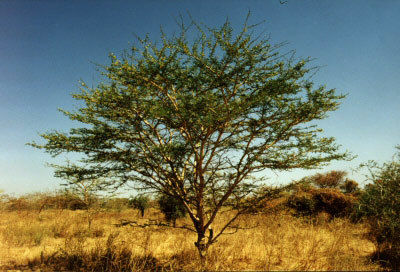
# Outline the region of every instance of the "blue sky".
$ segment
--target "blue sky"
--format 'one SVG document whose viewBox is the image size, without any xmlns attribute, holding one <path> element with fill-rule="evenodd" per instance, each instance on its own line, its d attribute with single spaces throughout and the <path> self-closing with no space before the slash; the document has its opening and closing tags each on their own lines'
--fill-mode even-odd
<svg viewBox="0 0 400 272">
<path fill-rule="evenodd" d="M 117 54 L 130 47 L 135 40 L 134 34 L 142 36 L 148 33 L 152 39 L 158 39 L 160 26 L 168 33 L 178 32 L 175 17 L 189 12 L 195 20 L 211 26 L 219 26 L 228 18 L 235 27 L 240 27 L 248 11 L 252 13 L 250 22 L 266 21 L 259 29 L 271 34 L 272 43 L 289 42 L 284 50 L 296 49 L 297 56 L 315 58 L 314 64 L 323 67 L 314 77 L 315 82 L 348 94 L 340 109 L 330 114 L 329 118 L 318 123 L 328 135 L 336 137 L 338 143 L 358 157 L 351 162 L 335 162 L 318 172 L 334 169 L 350 171 L 349 176 L 363 184 L 361 173 L 350 173 L 360 163 L 372 159 L 382 162 L 390 160 L 400 142 L 400 1 L 392 0 L 359 1 L 321 0 L 312 1 L 288 0 L 286 4 L 280 4 L 278 0 L 220 1 L 169 0 L 128 1 L 60 0 L 2 0 L 0 7 L 0 188 L 11 194 L 18 194 L 55 189 L 60 182 L 52 176 L 52 169 L 45 166 L 45 162 L 55 162 L 42 151 L 25 145 L 33 140 L 40 141 L 39 133 L 56 129 L 66 131 L 75 124 L 58 112 L 56 108 L 73 109 L 74 101 L 69 94 L 78 90 L 78 80 L 82 79 L 90 85 L 96 85 L 99 79 L 94 63 L 107 64 L 110 51 Z M 295 171 L 290 173 L 271 174 L 271 183 L 284 182 L 317 172 L 315 171 Z"/>
</svg>

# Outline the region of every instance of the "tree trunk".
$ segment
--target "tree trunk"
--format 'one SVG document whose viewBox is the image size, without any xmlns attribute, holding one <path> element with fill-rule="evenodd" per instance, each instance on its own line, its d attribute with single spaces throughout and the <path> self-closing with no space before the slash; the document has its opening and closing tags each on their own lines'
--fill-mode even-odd
<svg viewBox="0 0 400 272">
<path fill-rule="evenodd" d="M 207 257 L 207 253 L 209 245 L 206 240 L 205 234 L 199 233 L 197 242 L 195 242 L 195 245 L 198 250 L 202 268 L 203 269 L 205 268 Z"/>
<path fill-rule="evenodd" d="M 92 219 L 89 208 L 87 208 L 86 210 L 86 214 L 88 226 L 89 233 L 91 230 Z"/>
</svg>

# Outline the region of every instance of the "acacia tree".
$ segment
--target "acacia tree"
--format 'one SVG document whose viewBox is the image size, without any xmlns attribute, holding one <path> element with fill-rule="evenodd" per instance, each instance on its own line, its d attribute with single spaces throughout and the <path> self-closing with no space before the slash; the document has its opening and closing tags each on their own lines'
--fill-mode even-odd
<svg viewBox="0 0 400 272">
<path fill-rule="evenodd" d="M 272 45 L 267 37 L 254 35 L 255 25 L 249 26 L 246 21 L 242 29 L 236 34 L 228 21 L 219 28 L 213 28 L 193 23 L 187 26 L 182 23 L 179 34 L 168 37 L 162 32 L 160 42 L 155 44 L 149 38 L 139 39 L 136 45 L 120 57 L 110 54 L 110 64 L 104 67 L 105 82 L 93 88 L 83 83 L 80 92 L 72 95 L 85 105 L 74 112 L 61 110 L 68 117 L 83 124 L 81 128 L 72 128 L 69 133 L 51 132 L 40 135 L 45 139 L 45 144 L 31 143 L 35 147 L 44 149 L 54 156 L 68 152 L 76 152 L 83 155 L 82 160 L 72 169 L 67 167 L 56 170 L 70 175 L 80 167 L 83 173 L 105 179 L 105 185 L 118 187 L 133 182 L 138 189 L 157 192 L 174 197 L 184 205 L 193 224 L 190 229 L 197 233 L 196 247 L 203 261 L 209 246 L 216 241 L 252 203 L 241 201 L 246 195 L 253 194 L 263 177 L 254 174 L 267 169 L 275 170 L 308 169 L 323 165 L 332 160 L 348 158 L 346 153 L 340 153 L 334 139 L 320 136 L 321 130 L 311 121 L 326 118 L 328 112 L 336 110 L 343 96 L 323 86 L 317 87 L 308 79 L 312 70 L 309 66 L 310 59 L 295 59 L 279 52 L 281 45 Z M 211 225 L 224 206 L 234 207 L 232 217 L 219 230 L 212 230 Z M 196 38 L 188 38 L 188 29 L 197 34 Z M 251 199 L 255 201 L 260 198 L 252 195 Z"/>
</svg>

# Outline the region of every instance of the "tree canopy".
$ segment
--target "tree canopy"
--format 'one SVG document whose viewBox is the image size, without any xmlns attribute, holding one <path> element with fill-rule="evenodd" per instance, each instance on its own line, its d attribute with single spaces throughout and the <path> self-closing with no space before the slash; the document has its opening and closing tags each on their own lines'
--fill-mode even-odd
<svg viewBox="0 0 400 272">
<path fill-rule="evenodd" d="M 331 161 L 348 158 L 346 153 L 341 153 L 333 138 L 323 136 L 313 121 L 326 118 L 328 113 L 337 109 L 343 96 L 324 86 L 315 87 L 309 76 L 313 73 L 309 58 L 297 59 L 293 55 L 280 53 L 281 45 L 273 45 L 265 35 L 255 36 L 257 25 L 249 25 L 247 19 L 242 29 L 236 33 L 228 21 L 219 28 L 209 27 L 193 22 L 188 26 L 180 24 L 180 33 L 169 37 L 161 31 L 160 43 L 151 42 L 149 38 L 138 38 L 137 44 L 120 56 L 110 55 L 110 64 L 103 67 L 104 82 L 93 88 L 82 82 L 80 92 L 73 94 L 74 98 L 83 102 L 83 106 L 73 112 L 61 110 L 68 117 L 83 124 L 78 128 L 73 128 L 67 133 L 55 131 L 42 134 L 45 144 L 31 143 L 54 156 L 70 152 L 82 154 L 81 162 L 56 167 L 56 175 L 67 177 L 79 173 L 80 177 L 102 179 L 105 185 L 116 187 L 132 183 L 139 189 L 158 192 L 174 197 L 183 203 L 193 223 L 192 229 L 199 235 L 196 245 L 202 257 L 208 248 L 246 208 L 239 205 L 242 199 L 256 190 L 259 179 L 265 179 L 254 173 L 269 169 L 276 170 L 309 169 L 326 164 Z M 237 213 L 217 232 L 206 233 L 222 207 L 227 205 L 234 207 Z M 189 39 L 195 31 L 198 36 Z"/>
</svg>

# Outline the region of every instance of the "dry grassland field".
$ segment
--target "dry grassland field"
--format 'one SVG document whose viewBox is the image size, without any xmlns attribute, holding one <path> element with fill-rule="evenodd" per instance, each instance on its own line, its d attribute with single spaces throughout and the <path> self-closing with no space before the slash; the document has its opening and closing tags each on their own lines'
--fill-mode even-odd
<svg viewBox="0 0 400 272">
<path fill-rule="evenodd" d="M 79 210 L 75 211 L 58 209 L 9 211 L 3 210 L 0 214 L 0 270 L 37 270 L 46 271 L 61 270 L 84 271 L 160 271 L 201 270 L 197 251 L 193 244 L 196 238 L 195 233 L 178 227 L 191 223 L 189 218 L 177 219 L 176 228 L 160 225 L 165 220 L 158 209 L 149 208 L 142 219 L 138 210 L 130 209 L 99 211 L 93 214 L 93 221 L 89 232 L 86 217 L 86 211 Z M 369 257 L 375 250 L 374 244 L 364 237 L 368 228 L 362 223 L 353 224 L 348 219 L 340 218 L 328 220 L 322 215 L 312 220 L 300 217 L 295 217 L 284 211 L 276 213 L 261 213 L 253 215 L 245 215 L 237 221 L 242 228 L 233 234 L 222 235 L 217 242 L 210 247 L 206 266 L 206 270 L 380 270 L 379 266 L 371 262 Z M 222 224 L 225 216 L 223 213 L 213 228 L 218 229 Z"/>
</svg>

